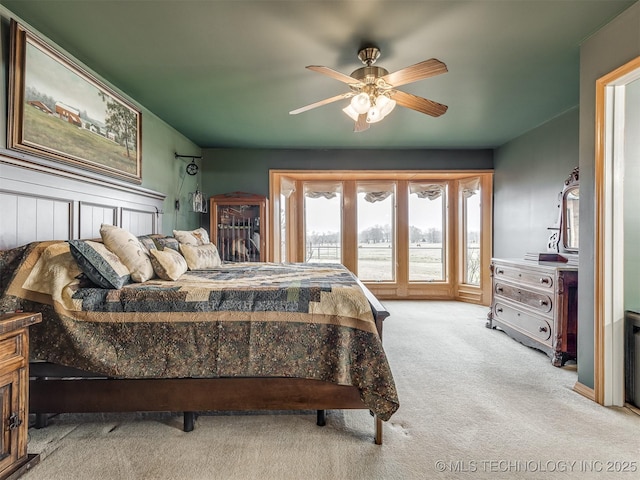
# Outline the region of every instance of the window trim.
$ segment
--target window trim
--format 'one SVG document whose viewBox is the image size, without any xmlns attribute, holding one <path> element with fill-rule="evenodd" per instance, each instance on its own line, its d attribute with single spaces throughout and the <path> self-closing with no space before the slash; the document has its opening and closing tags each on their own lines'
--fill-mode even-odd
<svg viewBox="0 0 640 480">
<path fill-rule="evenodd" d="M 313 170 L 280 170 L 274 169 L 269 171 L 270 211 L 268 216 L 272 226 L 269 258 L 273 261 L 304 261 L 304 251 L 300 257 L 300 246 L 304 244 L 304 227 L 304 212 L 298 207 L 303 199 L 303 189 L 299 188 L 286 200 L 289 217 L 287 228 L 288 258 L 280 259 L 280 187 L 282 178 L 293 179 L 297 183 L 307 181 L 343 181 L 342 239 L 343 263 L 354 272 L 357 268 L 357 228 L 349 227 L 356 225 L 357 211 L 357 181 L 396 181 L 396 254 L 397 268 L 394 282 L 364 282 L 371 291 L 381 299 L 450 299 L 489 305 L 491 296 L 491 282 L 489 266 L 492 254 L 492 216 L 493 170 L 458 170 L 454 171 L 426 170 L 397 171 L 383 170 L 374 171 L 354 170 L 335 171 Z M 408 223 L 408 181 L 421 181 L 448 183 L 446 230 L 445 280 L 441 282 L 408 282 L 408 275 Z M 461 257 L 464 253 L 464 242 L 461 242 L 462 218 L 459 183 L 479 176 L 481 192 L 481 236 L 480 241 L 481 271 L 480 286 L 465 284 L 461 274 L 464 264 Z"/>
</svg>

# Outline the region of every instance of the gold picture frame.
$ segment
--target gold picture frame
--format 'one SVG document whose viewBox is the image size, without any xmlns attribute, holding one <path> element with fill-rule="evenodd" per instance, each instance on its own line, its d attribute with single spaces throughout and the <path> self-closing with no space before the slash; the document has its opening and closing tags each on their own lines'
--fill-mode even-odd
<svg viewBox="0 0 640 480">
<path fill-rule="evenodd" d="M 55 161 L 55 168 L 71 166 L 138 184 L 142 183 L 141 111 L 88 72 L 26 29 L 16 21 L 11 21 L 11 48 L 7 147 L 12 150 Z M 38 159 L 26 157 L 30 162 Z"/>
</svg>

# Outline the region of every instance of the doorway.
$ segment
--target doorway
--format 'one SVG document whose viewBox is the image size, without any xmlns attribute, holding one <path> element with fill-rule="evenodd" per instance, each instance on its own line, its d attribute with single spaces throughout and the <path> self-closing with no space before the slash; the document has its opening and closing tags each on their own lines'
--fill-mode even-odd
<svg viewBox="0 0 640 480">
<path fill-rule="evenodd" d="M 625 401 L 624 378 L 624 311 L 635 303 L 640 307 L 640 292 L 636 300 L 624 286 L 632 284 L 632 269 L 624 266 L 635 260 L 632 250 L 624 245 L 632 245 L 640 239 L 640 226 L 634 227 L 630 220 L 630 211 L 636 200 L 637 183 L 632 189 L 628 185 L 631 179 L 640 182 L 640 152 L 637 136 L 630 134 L 633 125 L 640 125 L 640 110 L 637 103 L 640 96 L 640 56 L 596 81 L 596 128 L 595 209 L 596 213 L 595 232 L 595 274 L 594 385 L 595 400 L 604 406 L 623 406 Z M 626 179 L 627 185 L 625 190 L 625 171 L 629 174 Z"/>
</svg>

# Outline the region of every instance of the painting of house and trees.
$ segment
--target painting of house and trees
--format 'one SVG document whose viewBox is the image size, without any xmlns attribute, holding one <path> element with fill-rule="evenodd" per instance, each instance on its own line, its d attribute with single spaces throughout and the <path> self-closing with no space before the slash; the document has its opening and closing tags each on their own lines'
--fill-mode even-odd
<svg viewBox="0 0 640 480">
<path fill-rule="evenodd" d="M 135 107 L 95 78 L 15 22 L 12 24 L 13 56 L 11 76 L 12 112 L 10 116 L 9 143 L 10 148 L 85 169 L 141 184 L 141 113 Z"/>
</svg>

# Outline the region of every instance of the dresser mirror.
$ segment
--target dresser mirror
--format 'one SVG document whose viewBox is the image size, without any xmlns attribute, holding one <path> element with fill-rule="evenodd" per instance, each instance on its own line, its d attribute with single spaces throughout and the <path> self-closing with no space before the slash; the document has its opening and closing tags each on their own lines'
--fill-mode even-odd
<svg viewBox="0 0 640 480">
<path fill-rule="evenodd" d="M 567 252 L 578 253 L 579 241 L 579 185 L 573 185 L 564 189 L 562 200 L 562 219 L 561 223 L 562 233 L 562 243 L 564 248 Z"/>
<path fill-rule="evenodd" d="M 552 231 L 547 246 L 548 252 L 552 252 L 558 254 L 558 258 L 562 261 L 572 260 L 577 262 L 577 256 L 579 249 L 579 168 L 576 167 L 565 181 L 564 186 L 558 197 L 559 201 L 558 205 L 559 211 L 557 224 L 553 227 L 548 228 Z"/>
</svg>

